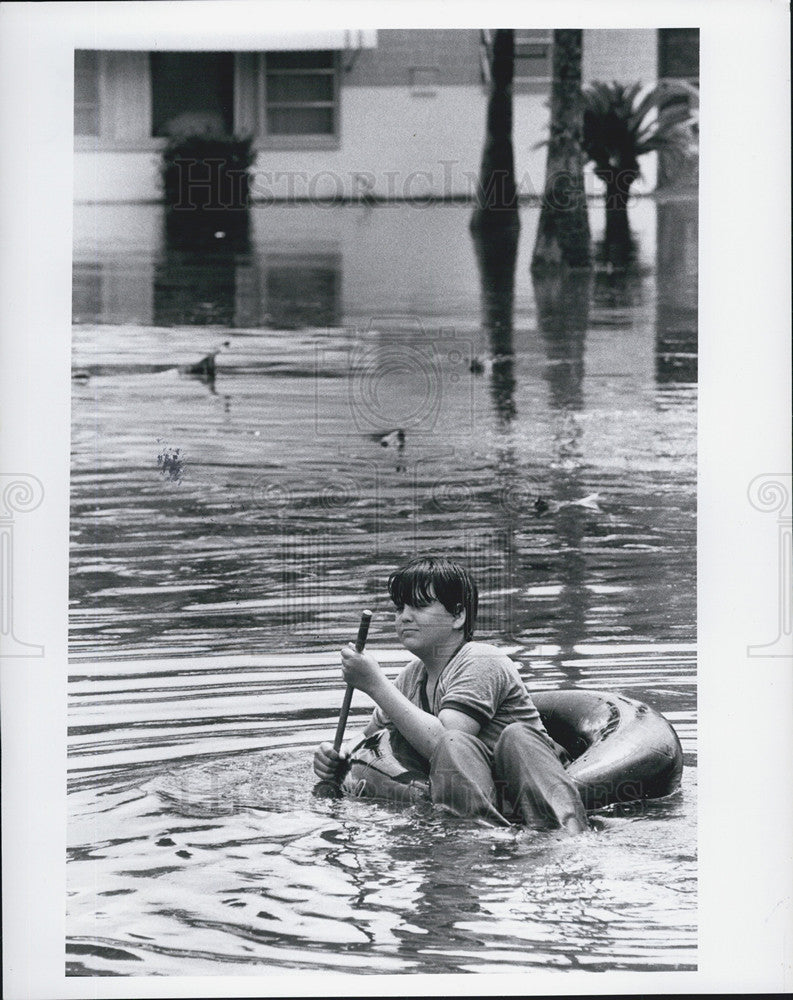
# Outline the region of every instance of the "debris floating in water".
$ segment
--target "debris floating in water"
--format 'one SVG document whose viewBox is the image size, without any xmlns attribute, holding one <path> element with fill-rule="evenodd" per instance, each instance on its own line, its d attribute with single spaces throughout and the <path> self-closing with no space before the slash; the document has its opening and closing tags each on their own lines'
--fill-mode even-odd
<svg viewBox="0 0 793 1000">
<path fill-rule="evenodd" d="M 405 433 L 403 429 L 399 428 L 382 434 L 373 435 L 383 448 L 395 447 L 400 451 L 404 449 L 405 441 Z"/>
<path fill-rule="evenodd" d="M 569 501 L 561 501 L 547 500 L 542 497 L 538 497 L 533 504 L 533 509 L 537 517 L 543 516 L 546 513 L 555 513 L 564 508 L 577 507 L 595 511 L 600 513 L 602 510 L 598 502 L 600 498 L 598 493 L 593 493 L 577 500 Z"/>
<path fill-rule="evenodd" d="M 216 358 L 222 351 L 230 347 L 230 340 L 226 340 L 198 362 L 192 365 L 185 366 L 179 369 L 182 373 L 203 378 L 207 380 L 214 380 L 216 372 Z"/>
<path fill-rule="evenodd" d="M 165 446 L 157 456 L 157 465 L 163 476 L 167 476 L 171 481 L 180 482 L 184 466 L 184 459 L 181 454 L 181 449 Z"/>
</svg>

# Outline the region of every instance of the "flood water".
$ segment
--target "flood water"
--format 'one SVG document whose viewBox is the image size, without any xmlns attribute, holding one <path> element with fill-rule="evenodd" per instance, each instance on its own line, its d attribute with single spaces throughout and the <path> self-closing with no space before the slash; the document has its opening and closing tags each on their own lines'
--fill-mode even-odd
<svg viewBox="0 0 793 1000">
<path fill-rule="evenodd" d="M 467 205 L 271 206 L 253 209 L 245 228 L 223 219 L 198 235 L 167 226 L 160 205 L 75 207 L 72 433 L 67 970 L 75 975 L 189 975 L 322 969 L 360 973 L 506 971 L 523 968 L 688 970 L 696 966 L 696 201 L 639 199 L 630 210 L 638 248 L 628 269 L 612 266 L 601 248 L 593 276 L 534 284 L 528 271 L 539 209 L 522 206 L 520 238 L 472 241 Z M 647 702 L 673 722 L 686 751 L 682 791 L 665 801 L 605 812 L 583 837 L 492 830 L 418 806 L 401 812 L 368 802 L 313 799 L 312 750 L 333 733 L 342 693 L 336 650 L 354 635 L 362 608 L 375 611 L 369 645 L 392 676 L 406 659 L 395 643 L 384 585 L 391 568 L 417 551 L 445 552 L 470 564 L 482 589 L 478 637 L 505 646 L 521 664 L 530 689 L 577 687 L 620 692 Z M 225 341 L 211 381 L 183 371 Z M 363 726 L 372 706 L 356 694 L 347 733 Z M 589 205 L 595 238 L 602 229 L 603 204 Z"/>
</svg>

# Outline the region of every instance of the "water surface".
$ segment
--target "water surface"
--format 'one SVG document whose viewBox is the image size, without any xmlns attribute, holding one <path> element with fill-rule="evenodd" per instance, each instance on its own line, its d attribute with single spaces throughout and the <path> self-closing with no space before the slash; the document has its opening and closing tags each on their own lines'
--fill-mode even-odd
<svg viewBox="0 0 793 1000">
<path fill-rule="evenodd" d="M 69 969 L 75 974 L 193 974 L 311 968 L 361 972 L 494 971 L 510 968 L 673 969 L 695 966 L 696 205 L 644 200 L 631 208 L 639 249 L 629 270 L 614 269 L 602 255 L 591 279 L 534 284 L 528 271 L 537 210 L 523 206 L 520 238 L 477 244 L 469 237 L 466 206 L 271 206 L 253 211 L 246 227 L 207 231 L 199 246 L 167 227 L 159 206 L 80 206 L 75 217 L 72 457 L 69 904 Z M 667 801 L 609 813 L 583 838 L 493 831 L 417 808 L 399 813 L 370 803 L 318 801 L 311 796 L 310 750 L 333 731 L 341 693 L 335 649 L 353 635 L 363 606 L 376 611 L 369 644 L 392 674 L 405 659 L 395 643 L 383 585 L 394 564 L 422 549 L 464 557 L 482 583 L 479 635 L 513 651 L 531 688 L 590 687 L 644 699 L 672 720 L 687 751 L 682 792 Z M 180 371 L 228 339 L 212 381 Z M 371 706 L 357 695 L 349 730 L 363 723 Z M 380 439 L 398 426 L 405 430 L 404 449 Z"/>
</svg>

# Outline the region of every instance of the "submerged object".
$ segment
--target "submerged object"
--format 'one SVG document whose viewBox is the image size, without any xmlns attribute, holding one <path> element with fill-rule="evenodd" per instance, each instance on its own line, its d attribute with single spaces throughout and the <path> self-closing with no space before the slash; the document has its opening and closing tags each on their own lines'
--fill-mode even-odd
<svg viewBox="0 0 793 1000">
<path fill-rule="evenodd" d="M 390 431 L 371 435 L 372 439 L 378 441 L 383 448 L 395 447 L 399 451 L 404 450 L 405 440 L 405 432 L 401 427 Z"/>
<path fill-rule="evenodd" d="M 193 376 L 197 376 L 206 380 L 214 380 L 216 372 L 216 358 L 222 351 L 230 346 L 230 341 L 226 340 L 220 345 L 199 361 L 194 364 L 185 366 L 178 369 L 181 373 Z"/>
<path fill-rule="evenodd" d="M 533 510 L 538 517 L 548 512 L 555 513 L 562 509 L 572 507 L 578 507 L 595 511 L 602 512 L 598 502 L 600 498 L 599 493 L 594 493 L 573 501 L 561 501 L 547 500 L 542 497 L 537 497 L 533 505 Z"/>
<path fill-rule="evenodd" d="M 681 744 L 671 724 L 658 712 L 641 702 L 616 694 L 586 690 L 564 690 L 531 695 L 549 735 L 566 750 L 572 760 L 566 769 L 575 782 L 587 810 L 598 809 L 611 804 L 661 798 L 672 794 L 680 785 L 683 762 Z M 349 767 L 341 789 L 352 795 L 380 798 L 406 803 L 430 799 L 426 763 L 395 730 L 388 728 L 365 738 L 351 751 Z"/>
</svg>

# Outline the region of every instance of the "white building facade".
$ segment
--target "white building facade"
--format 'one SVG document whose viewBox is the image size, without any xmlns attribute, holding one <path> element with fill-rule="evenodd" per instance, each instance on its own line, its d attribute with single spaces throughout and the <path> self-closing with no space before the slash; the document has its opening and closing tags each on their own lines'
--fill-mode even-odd
<svg viewBox="0 0 793 1000">
<path fill-rule="evenodd" d="M 252 136 L 256 157 L 250 196 L 256 201 L 351 198 L 367 193 L 389 199 L 471 197 L 475 190 L 483 144 L 488 93 L 487 32 L 468 29 L 393 29 L 389 30 L 321 32 L 274 36 L 265 51 L 193 52 L 82 50 L 75 53 L 75 200 L 80 203 L 161 201 L 160 153 L 172 135 L 199 133 Z M 696 80 L 698 53 L 697 29 L 586 29 L 583 34 L 582 83 L 595 80 L 652 83 L 668 75 Z M 521 195 L 539 194 L 543 185 L 551 76 L 552 31 L 516 29 L 513 136 L 516 176 Z M 655 163 L 644 164 L 644 190 L 655 187 Z M 597 193 L 597 182 L 590 177 L 590 192 Z"/>
</svg>

